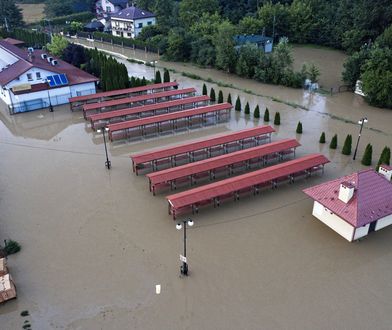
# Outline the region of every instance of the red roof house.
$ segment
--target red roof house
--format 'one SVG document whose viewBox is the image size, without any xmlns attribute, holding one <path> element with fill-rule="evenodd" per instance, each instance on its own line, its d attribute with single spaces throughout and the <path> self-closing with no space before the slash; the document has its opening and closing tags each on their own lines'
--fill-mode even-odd
<svg viewBox="0 0 392 330">
<path fill-rule="evenodd" d="M 391 168 L 387 166 L 381 166 L 378 173 L 372 169 L 363 170 L 304 190 L 305 194 L 314 199 L 313 215 L 317 218 L 336 231 L 348 240 L 352 241 L 365 236 L 369 233 L 380 229 L 392 224 L 392 183 L 390 179 Z"/>
</svg>

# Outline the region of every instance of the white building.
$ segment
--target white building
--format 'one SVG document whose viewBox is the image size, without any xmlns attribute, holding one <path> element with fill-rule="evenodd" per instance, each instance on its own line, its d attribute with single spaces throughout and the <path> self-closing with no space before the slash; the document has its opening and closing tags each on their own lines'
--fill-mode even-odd
<svg viewBox="0 0 392 330">
<path fill-rule="evenodd" d="M 27 50 L 18 48 L 3 40 L 0 43 L 0 99 L 7 104 L 11 114 L 15 113 L 24 112 L 67 103 L 70 97 L 95 93 L 97 78 L 79 69 L 40 50 L 34 50 L 30 48 Z"/>
<path fill-rule="evenodd" d="M 391 180 L 392 172 L 392 166 L 382 165 L 378 173 L 372 169 L 365 170 L 331 181 L 304 190 L 304 193 L 314 199 L 313 211 L 312 214 L 318 219 L 349 241 L 353 241 L 362 238 L 370 233 L 381 229 L 392 224 L 392 184 Z"/>
<path fill-rule="evenodd" d="M 95 2 L 96 14 L 98 18 L 105 18 L 109 17 L 113 14 L 117 13 L 128 6 L 128 0 L 99 0 Z"/>
<path fill-rule="evenodd" d="M 112 34 L 115 36 L 127 38 L 136 38 L 143 28 L 147 26 L 156 25 L 156 19 L 154 14 L 145 10 L 140 9 L 136 7 L 132 6 L 118 12 L 118 13 L 111 15 L 111 22 Z"/>
</svg>

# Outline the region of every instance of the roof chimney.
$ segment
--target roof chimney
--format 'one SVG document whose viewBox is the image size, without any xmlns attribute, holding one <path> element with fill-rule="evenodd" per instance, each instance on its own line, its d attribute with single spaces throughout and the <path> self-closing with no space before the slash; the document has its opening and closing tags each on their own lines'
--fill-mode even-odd
<svg viewBox="0 0 392 330">
<path fill-rule="evenodd" d="M 379 173 L 383 175 L 388 181 L 391 181 L 392 179 L 392 167 L 388 165 L 382 164 L 379 168 Z"/>
<path fill-rule="evenodd" d="M 347 204 L 352 198 L 354 194 L 355 187 L 352 183 L 348 182 L 342 182 L 340 185 L 339 195 L 338 198 L 343 202 Z"/>
</svg>

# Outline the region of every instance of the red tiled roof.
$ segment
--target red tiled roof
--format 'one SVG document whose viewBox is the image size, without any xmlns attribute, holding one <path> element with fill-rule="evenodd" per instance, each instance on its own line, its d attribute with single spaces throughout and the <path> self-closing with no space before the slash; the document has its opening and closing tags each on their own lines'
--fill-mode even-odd
<svg viewBox="0 0 392 330">
<path fill-rule="evenodd" d="M 23 41 L 12 38 L 6 38 L 2 41 L 4 41 L 12 45 L 23 45 L 24 43 Z"/>
<path fill-rule="evenodd" d="M 66 74 L 70 85 L 75 85 L 90 82 L 98 81 L 98 79 L 92 75 L 48 54 L 50 56 L 57 60 L 58 64 L 55 66 L 51 65 L 47 60 L 41 58 L 41 54 L 46 53 L 41 50 L 34 50 L 34 56 L 30 62 L 28 56 L 28 51 L 24 49 L 21 49 L 1 39 L 0 44 L 0 48 L 2 48 L 19 59 L 19 60 L 9 67 L 0 72 L 0 85 L 5 85 L 18 77 L 25 72 L 34 67 L 60 74 Z"/>
<path fill-rule="evenodd" d="M 381 175 L 376 172 L 372 169 L 368 169 L 312 187 L 303 190 L 303 192 L 355 227 L 357 228 L 368 224 L 384 217 L 392 214 L 392 183 L 387 180 Z M 344 182 L 348 182 L 355 186 L 355 191 L 353 196 L 347 204 L 342 201 L 338 198 L 340 186 Z"/>
<path fill-rule="evenodd" d="M 329 161 L 324 155 L 318 154 L 312 154 L 303 157 L 282 163 L 224 180 L 175 194 L 166 197 L 173 209 L 177 209 L 188 206 L 222 196 L 254 186 L 259 185 L 296 173 L 321 165 L 328 163 Z"/>
</svg>

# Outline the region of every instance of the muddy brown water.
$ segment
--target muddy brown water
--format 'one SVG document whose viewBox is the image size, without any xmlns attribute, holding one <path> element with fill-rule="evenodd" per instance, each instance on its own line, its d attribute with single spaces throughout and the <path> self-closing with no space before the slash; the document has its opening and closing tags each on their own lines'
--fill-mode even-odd
<svg viewBox="0 0 392 330">
<path fill-rule="evenodd" d="M 324 153 L 332 162 L 326 166 L 325 174 L 299 180 L 293 185 L 283 184 L 275 191 L 266 190 L 258 197 L 243 198 L 239 203 L 228 203 L 218 209 L 206 208 L 193 218 L 195 226 L 188 231 L 188 253 L 190 276 L 186 278 L 179 277 L 179 255 L 182 250 L 182 236 L 167 213 L 165 195 L 151 196 L 146 178 L 131 174 L 130 153 L 232 130 L 236 130 L 262 123 L 232 111 L 230 123 L 182 133 L 128 143 L 109 144 L 109 153 L 114 167 L 109 171 L 104 167 L 103 136 L 93 134 L 79 112 L 71 113 L 68 107 L 58 107 L 53 114 L 43 110 L 10 117 L 2 108 L 0 128 L 1 173 L 0 178 L 0 239 L 12 238 L 20 242 L 23 248 L 19 254 L 9 257 L 9 267 L 18 289 L 18 299 L 0 306 L 0 329 L 20 329 L 25 320 L 30 320 L 33 329 L 321 329 L 390 329 L 392 256 L 391 252 L 392 228 L 386 228 L 357 243 L 349 243 L 311 216 L 312 202 L 300 191 L 305 188 L 363 168 L 360 161 L 366 143 L 371 142 L 374 148 L 373 161 L 377 159 L 384 145 L 392 144 L 391 111 L 369 107 L 360 98 L 348 93 L 328 97 L 280 87 L 263 85 L 211 70 L 203 70 L 181 64 L 157 63 L 161 65 L 196 73 L 206 78 L 225 81 L 260 94 L 277 97 L 308 106 L 309 111 L 274 102 L 270 98 L 250 95 L 233 88 L 222 88 L 226 97 L 228 92 L 250 102 L 252 111 L 256 104 L 269 107 L 272 119 L 275 111 L 280 111 L 282 122 L 272 139 L 297 138 L 303 146 L 298 149 L 298 156 L 316 152 Z M 346 134 L 351 133 L 356 141 L 359 126 L 351 123 L 364 115 L 369 117 L 368 127 L 363 132 L 357 160 L 341 155 L 341 145 Z M 339 133 L 339 148 L 335 152 L 317 142 L 321 131 L 326 131 L 328 143 L 333 133 Z M 195 86 L 200 93 L 203 82 L 175 74 L 174 78 L 183 86 Z M 152 77 L 154 69 L 129 63 L 128 70 Z M 304 133 L 296 136 L 295 128 L 299 120 L 303 121 Z M 22 310 L 29 310 L 29 317 L 20 317 Z M 158 296 L 154 291 L 157 284 L 163 288 Z"/>
</svg>

